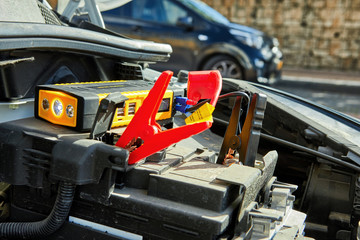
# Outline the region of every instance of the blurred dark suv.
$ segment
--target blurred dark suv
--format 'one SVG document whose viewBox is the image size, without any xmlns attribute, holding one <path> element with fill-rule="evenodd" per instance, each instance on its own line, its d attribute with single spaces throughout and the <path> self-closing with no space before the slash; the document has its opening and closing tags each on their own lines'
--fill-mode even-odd
<svg viewBox="0 0 360 240">
<path fill-rule="evenodd" d="M 279 43 L 277 39 L 266 35 L 262 32 L 246 26 L 232 23 L 219 13 L 201 1 L 195 0 L 132 0 L 123 6 L 103 12 L 103 17 L 107 28 L 116 32 L 135 38 L 170 44 L 173 48 L 173 52 L 169 61 L 165 63 L 158 63 L 151 67 L 158 70 L 165 70 L 170 69 L 175 72 L 182 69 L 189 70 L 199 70 L 218 69 L 224 77 L 234 78 L 257 82 L 270 84 L 280 79 L 282 64 L 282 54 L 278 47 Z"/>
</svg>

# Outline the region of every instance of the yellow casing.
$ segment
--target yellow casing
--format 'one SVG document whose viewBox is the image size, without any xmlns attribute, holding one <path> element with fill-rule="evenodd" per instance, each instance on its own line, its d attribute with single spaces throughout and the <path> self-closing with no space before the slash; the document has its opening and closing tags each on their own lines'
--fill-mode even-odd
<svg viewBox="0 0 360 240">
<path fill-rule="evenodd" d="M 49 90 L 40 90 L 39 93 L 39 100 L 37 104 L 38 104 L 38 116 L 52 123 L 71 127 L 76 127 L 77 111 L 77 106 L 78 102 L 77 98 L 74 97 L 69 95 L 62 92 Z M 56 100 L 60 100 L 63 104 L 63 110 L 62 112 L 58 117 L 55 113 L 52 107 L 54 103 Z M 66 107 L 71 104 L 74 108 L 74 116 L 70 119 L 66 114 Z M 49 102 L 49 106 L 51 106 L 47 109 L 42 108 L 42 100 L 46 98 Z"/>
</svg>

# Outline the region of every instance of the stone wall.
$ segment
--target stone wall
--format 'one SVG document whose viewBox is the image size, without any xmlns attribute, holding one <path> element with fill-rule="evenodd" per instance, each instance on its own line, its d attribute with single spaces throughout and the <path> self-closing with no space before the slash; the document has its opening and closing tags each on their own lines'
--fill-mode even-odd
<svg viewBox="0 0 360 240">
<path fill-rule="evenodd" d="M 360 67 L 359 55 L 360 49 L 360 0 L 202 0 L 220 12 L 231 21 L 256 28 L 278 38 L 284 55 L 284 61 L 287 67 L 300 67 L 316 69 L 327 69 L 355 71 L 359 71 Z"/>
</svg>

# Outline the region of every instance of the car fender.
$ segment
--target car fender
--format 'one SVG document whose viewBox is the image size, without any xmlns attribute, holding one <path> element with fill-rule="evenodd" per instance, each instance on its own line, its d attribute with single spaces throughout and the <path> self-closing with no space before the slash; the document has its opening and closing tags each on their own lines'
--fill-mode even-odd
<svg viewBox="0 0 360 240">
<path fill-rule="evenodd" d="M 206 47 L 206 48 L 201 51 L 197 58 L 197 63 L 198 69 L 212 56 L 221 54 L 228 55 L 235 58 L 245 69 L 246 70 L 253 69 L 250 59 L 246 53 L 241 49 L 231 44 L 227 43 L 217 43 Z"/>
</svg>

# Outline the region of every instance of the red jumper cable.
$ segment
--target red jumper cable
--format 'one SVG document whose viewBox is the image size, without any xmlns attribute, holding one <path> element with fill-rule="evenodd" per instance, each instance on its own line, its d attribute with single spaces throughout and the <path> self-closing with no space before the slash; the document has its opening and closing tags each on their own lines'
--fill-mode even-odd
<svg viewBox="0 0 360 240">
<path fill-rule="evenodd" d="M 155 153 L 171 145 L 191 136 L 199 133 L 211 127 L 212 123 L 211 121 L 207 121 L 195 123 L 163 131 L 158 123 L 156 123 L 155 118 L 163 98 L 165 92 L 173 74 L 171 71 L 165 71 L 160 76 L 138 110 L 120 138 L 115 145 L 124 148 L 134 139 L 142 138 L 143 144 L 130 153 L 128 161 L 128 164 L 134 164 L 138 162 L 142 159 Z M 215 106 L 219 96 L 222 85 L 222 79 L 220 73 L 216 70 L 211 71 L 197 71 L 189 72 L 188 83 L 188 98 L 197 102 L 201 99 L 211 99 L 210 104 Z"/>
</svg>

